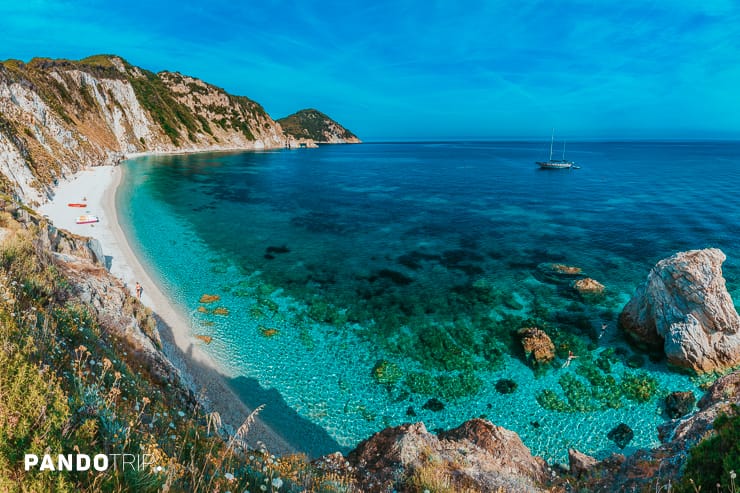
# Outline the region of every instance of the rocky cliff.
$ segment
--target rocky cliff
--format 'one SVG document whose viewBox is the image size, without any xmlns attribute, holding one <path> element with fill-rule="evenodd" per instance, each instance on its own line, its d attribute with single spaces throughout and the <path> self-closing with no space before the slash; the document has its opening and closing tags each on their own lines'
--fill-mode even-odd
<svg viewBox="0 0 740 493">
<path fill-rule="evenodd" d="M 308 139 L 320 143 L 359 143 L 361 142 L 357 136 L 324 114 L 314 109 L 305 109 L 278 120 L 285 132 L 296 139 Z"/>
<path fill-rule="evenodd" d="M 259 104 L 245 97 L 231 95 L 219 88 L 192 77 L 173 72 L 154 73 L 134 66 L 119 57 L 98 55 L 77 61 L 36 58 L 27 63 L 16 60 L 8 60 L 0 64 L 0 187 L 29 204 L 41 201 L 50 193 L 56 180 L 87 166 L 113 163 L 130 153 L 232 149 L 257 149 L 297 146 L 297 140 L 269 116 Z M 330 127 L 345 130 L 332 121 Z"/>
<path fill-rule="evenodd" d="M 320 470 L 328 470 L 353 479 L 353 484 L 362 492 L 416 491 L 507 492 L 522 493 L 526 492 L 561 491 L 551 482 L 555 476 L 544 460 L 533 456 L 517 434 L 482 419 L 473 419 L 456 428 L 436 434 L 429 433 L 423 423 L 407 424 L 383 430 L 362 442 L 345 459 L 338 453 L 315 462 Z"/>
</svg>

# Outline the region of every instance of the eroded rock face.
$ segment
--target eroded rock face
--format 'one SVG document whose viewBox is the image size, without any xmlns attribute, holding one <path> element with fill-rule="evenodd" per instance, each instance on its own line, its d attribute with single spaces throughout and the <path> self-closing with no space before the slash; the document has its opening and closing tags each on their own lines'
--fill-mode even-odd
<svg viewBox="0 0 740 493">
<path fill-rule="evenodd" d="M 36 240 L 41 249 L 49 251 L 51 261 L 65 276 L 70 283 L 75 296 L 94 314 L 107 334 L 113 335 L 126 341 L 129 352 L 145 364 L 152 377 L 164 383 L 172 384 L 175 391 L 185 390 L 180 386 L 181 380 L 179 372 L 160 350 L 161 344 L 156 318 L 137 300 L 133 298 L 122 282 L 107 271 L 102 250 L 97 240 L 75 235 L 42 222 L 39 224 L 40 232 Z M 32 218 L 33 222 L 38 222 L 38 218 Z"/>
<path fill-rule="evenodd" d="M 569 449 L 568 452 L 569 468 L 571 474 L 577 477 L 587 473 L 591 470 L 598 464 L 598 460 L 593 457 L 583 453 L 575 449 Z"/>
<path fill-rule="evenodd" d="M 431 476 L 448 482 L 453 490 L 492 491 L 531 492 L 546 491 L 545 484 L 551 476 L 544 459 L 532 456 L 517 434 L 481 419 L 473 419 L 455 429 L 435 435 L 428 432 L 423 423 L 408 424 L 386 429 L 359 444 L 348 456 L 362 491 L 374 492 L 387 491 L 413 491 L 413 479 Z"/>
<path fill-rule="evenodd" d="M 726 289 L 721 267 L 726 257 L 720 249 L 705 249 L 681 252 L 669 258 L 661 260 L 651 271 L 645 284 L 639 288 L 620 314 L 619 325 L 636 343 L 651 348 L 662 348 L 671 364 L 701 373 L 724 370 L 740 364 L 740 320 L 730 296 Z"/>
</svg>

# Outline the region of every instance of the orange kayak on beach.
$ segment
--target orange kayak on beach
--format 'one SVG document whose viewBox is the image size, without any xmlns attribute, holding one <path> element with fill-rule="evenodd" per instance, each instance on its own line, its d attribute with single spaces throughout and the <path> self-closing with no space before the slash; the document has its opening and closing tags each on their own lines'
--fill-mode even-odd
<svg viewBox="0 0 740 493">
<path fill-rule="evenodd" d="M 83 208 L 87 206 L 87 204 L 85 203 L 68 203 L 68 206 L 71 207 L 76 207 Z"/>
</svg>

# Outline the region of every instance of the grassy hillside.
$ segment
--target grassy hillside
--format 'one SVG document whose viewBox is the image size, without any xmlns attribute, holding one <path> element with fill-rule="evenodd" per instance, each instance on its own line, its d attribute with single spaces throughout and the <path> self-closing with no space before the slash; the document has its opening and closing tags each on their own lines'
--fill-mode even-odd
<svg viewBox="0 0 740 493">
<path fill-rule="evenodd" d="M 87 303 L 82 300 L 74 278 L 63 274 L 67 268 L 56 262 L 60 255 L 85 276 L 109 276 L 105 270 L 88 262 L 49 251 L 42 240 L 51 231 L 42 220 L 5 198 L 0 200 L 0 338 L 4 347 L 0 354 L 0 491 L 112 492 L 121 491 L 342 491 L 342 478 L 322 475 L 300 456 L 272 457 L 267 450 L 245 450 L 250 419 L 232 436 L 222 430 L 218 413 L 205 413 L 192 396 L 174 378 L 167 381 L 155 373 L 135 345 L 111 324 L 116 321 L 97 319 Z M 160 470 L 110 469 L 104 472 L 72 472 L 24 471 L 23 454 L 78 453 L 97 454 L 151 454 Z M 156 323 L 151 313 L 136 300 L 127 296 L 122 310 L 135 318 L 142 331 L 154 331 Z M 76 238 L 64 236 L 63 243 L 74 245 Z M 337 490 L 324 485 L 337 484 Z"/>
</svg>

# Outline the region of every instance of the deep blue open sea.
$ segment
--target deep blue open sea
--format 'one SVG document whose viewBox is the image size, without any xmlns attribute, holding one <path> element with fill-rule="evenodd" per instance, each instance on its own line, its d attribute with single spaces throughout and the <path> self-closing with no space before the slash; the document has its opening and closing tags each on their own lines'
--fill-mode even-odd
<svg viewBox="0 0 740 493">
<path fill-rule="evenodd" d="M 618 313 L 657 261 L 681 250 L 718 246 L 728 255 L 723 270 L 735 301 L 740 294 L 740 143 L 704 142 L 569 142 L 569 155 L 582 169 L 541 172 L 533 162 L 546 158 L 549 143 L 507 142 L 346 144 L 299 150 L 144 157 L 126 162 L 117 201 L 120 217 L 138 253 L 168 295 L 190 315 L 193 335 L 213 336 L 206 348 L 232 378 L 231 385 L 252 405 L 268 404 L 261 417 L 313 455 L 351 447 L 381 428 L 421 420 L 430 430 L 455 426 L 477 415 L 517 432 L 532 451 L 551 461 L 564 461 L 569 447 L 600 456 L 658 444 L 656 426 L 665 420 L 661 397 L 673 390 L 698 390 L 697 381 L 668 369 L 664 362 L 627 346 L 615 326 Z M 551 367 L 535 369 L 527 362 L 515 333 L 520 327 L 544 327 L 557 346 L 558 357 Z M 552 264 L 575 266 L 607 287 L 603 298 L 584 299 L 570 287 L 575 278 L 553 273 Z M 606 434 L 620 422 L 634 429 L 634 438 L 623 451 Z M 579 357 L 568 368 L 560 368 L 570 349 Z M 220 295 L 216 303 L 198 303 L 202 294 Z"/>
</svg>

